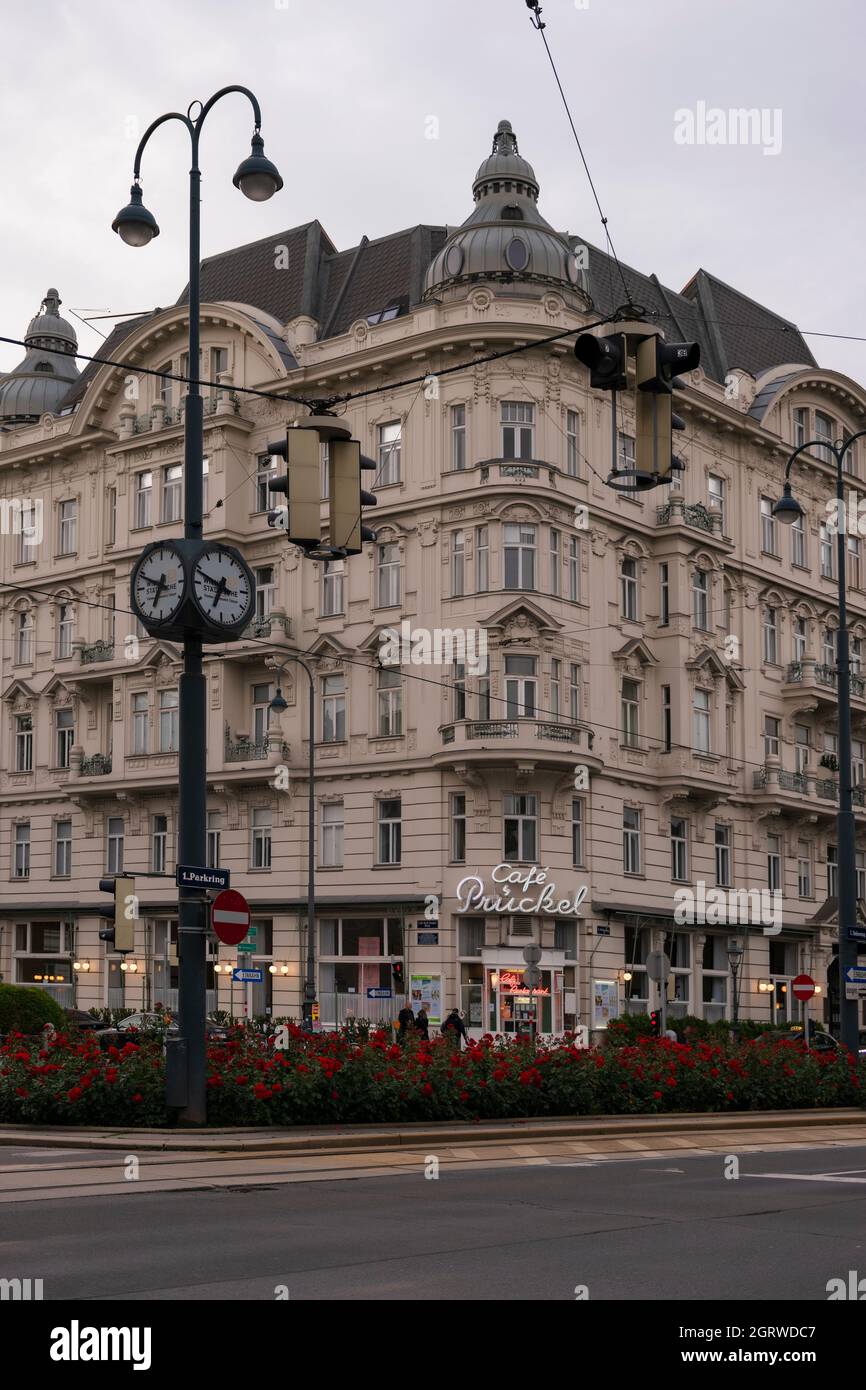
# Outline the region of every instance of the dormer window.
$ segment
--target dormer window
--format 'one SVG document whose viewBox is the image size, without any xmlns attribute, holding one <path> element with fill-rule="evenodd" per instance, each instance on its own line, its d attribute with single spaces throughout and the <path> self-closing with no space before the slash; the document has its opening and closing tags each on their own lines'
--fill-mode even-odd
<svg viewBox="0 0 866 1390">
<path fill-rule="evenodd" d="M 400 309 L 399 305 L 392 304 L 382 310 L 367 316 L 367 321 L 369 325 L 374 325 L 394 319 L 399 315 Z"/>
<path fill-rule="evenodd" d="M 524 220 L 524 214 L 517 204 L 507 204 L 502 208 L 501 217 L 502 220 Z"/>
</svg>

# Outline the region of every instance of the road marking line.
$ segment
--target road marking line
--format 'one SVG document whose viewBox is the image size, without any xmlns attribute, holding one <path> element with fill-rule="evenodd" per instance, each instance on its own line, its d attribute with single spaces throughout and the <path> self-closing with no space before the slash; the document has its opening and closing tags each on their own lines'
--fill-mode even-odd
<svg viewBox="0 0 866 1390">
<path fill-rule="evenodd" d="M 762 1173 L 747 1173 L 742 1176 L 761 1178 L 810 1182 L 849 1183 L 866 1184 L 866 1177 L 844 1177 L 827 1174 Z"/>
</svg>

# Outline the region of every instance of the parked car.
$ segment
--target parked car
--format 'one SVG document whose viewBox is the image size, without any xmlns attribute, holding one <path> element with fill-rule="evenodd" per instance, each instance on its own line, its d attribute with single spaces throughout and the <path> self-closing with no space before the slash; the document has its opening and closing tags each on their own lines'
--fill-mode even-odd
<svg viewBox="0 0 866 1390">
<path fill-rule="evenodd" d="M 826 1054 L 837 1052 L 841 1050 L 841 1045 L 832 1035 L 822 1030 L 810 1029 L 808 1045 L 809 1050 Z M 779 1040 L 784 1041 L 806 1043 L 803 1031 L 795 1029 L 779 1034 Z"/>
<path fill-rule="evenodd" d="M 141 1012 L 129 1015 L 123 1019 L 114 1027 L 100 1034 L 100 1042 L 103 1046 L 120 1045 L 130 1041 L 135 1033 L 143 1033 L 164 1032 L 167 1037 L 177 1037 L 180 1031 L 179 1021 L 176 1014 L 149 1012 Z M 206 1040 L 213 1043 L 227 1041 L 229 1037 L 229 1030 L 209 1017 L 205 1023 L 205 1032 Z"/>
<path fill-rule="evenodd" d="M 64 1012 L 70 1026 L 85 1031 L 97 1032 L 107 1029 L 110 1025 L 103 1019 L 97 1017 L 83 1010 L 65 1007 Z"/>
</svg>

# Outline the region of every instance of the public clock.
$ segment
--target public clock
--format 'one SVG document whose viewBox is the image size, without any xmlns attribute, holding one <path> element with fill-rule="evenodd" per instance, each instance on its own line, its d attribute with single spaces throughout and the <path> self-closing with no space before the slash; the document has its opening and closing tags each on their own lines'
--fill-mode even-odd
<svg viewBox="0 0 866 1390">
<path fill-rule="evenodd" d="M 219 544 L 204 547 L 195 558 L 192 568 L 191 591 L 195 607 L 209 630 L 216 633 L 243 629 L 254 617 L 255 581 L 249 568 L 236 549 Z"/>
<path fill-rule="evenodd" d="M 134 568 L 131 589 L 132 604 L 137 617 L 148 627 L 169 624 L 175 619 L 183 605 L 187 587 L 185 569 L 182 556 L 172 543 L 156 543 L 146 549 Z"/>
</svg>

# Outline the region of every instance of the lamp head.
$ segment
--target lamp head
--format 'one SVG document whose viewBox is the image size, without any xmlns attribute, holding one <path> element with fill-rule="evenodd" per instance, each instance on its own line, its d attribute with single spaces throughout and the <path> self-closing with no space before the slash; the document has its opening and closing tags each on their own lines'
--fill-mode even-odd
<svg viewBox="0 0 866 1390">
<path fill-rule="evenodd" d="M 251 140 L 251 155 L 240 164 L 233 179 L 234 186 L 240 188 L 244 195 L 254 201 L 266 201 L 283 187 L 283 181 L 275 165 L 264 156 L 264 142 L 257 130 Z"/>
<path fill-rule="evenodd" d="M 789 482 L 784 482 L 783 495 L 773 506 L 771 514 L 783 524 L 791 525 L 804 515 L 804 509 L 794 496 Z"/>
<path fill-rule="evenodd" d="M 112 229 L 119 234 L 125 243 L 134 247 L 141 247 L 147 245 L 155 237 L 159 235 L 159 228 L 154 217 L 143 204 L 141 187 L 137 181 L 132 184 L 130 203 L 119 211 L 112 224 Z"/>
<path fill-rule="evenodd" d="M 270 702 L 270 709 L 277 713 L 282 713 L 288 708 L 288 704 L 283 695 L 280 687 L 278 685 L 275 695 Z"/>
</svg>

